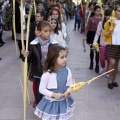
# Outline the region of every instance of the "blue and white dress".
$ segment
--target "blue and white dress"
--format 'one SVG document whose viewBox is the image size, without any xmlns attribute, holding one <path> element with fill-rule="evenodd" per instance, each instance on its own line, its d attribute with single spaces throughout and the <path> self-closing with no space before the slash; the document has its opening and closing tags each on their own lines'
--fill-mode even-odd
<svg viewBox="0 0 120 120">
<path fill-rule="evenodd" d="M 51 100 L 46 98 L 45 96 L 38 104 L 34 113 L 40 118 L 42 118 L 42 120 L 68 120 L 73 114 L 74 105 L 74 101 L 71 96 L 66 100 L 67 99 L 63 98 L 59 100 L 53 101 L 51 103 Z M 65 93 L 67 91 L 66 82 L 67 82 L 68 70 L 67 68 L 63 67 L 62 70 L 58 71 L 56 71 L 58 70 L 54 71 L 57 75 L 57 89 L 48 89 L 51 91 L 57 93 Z"/>
</svg>

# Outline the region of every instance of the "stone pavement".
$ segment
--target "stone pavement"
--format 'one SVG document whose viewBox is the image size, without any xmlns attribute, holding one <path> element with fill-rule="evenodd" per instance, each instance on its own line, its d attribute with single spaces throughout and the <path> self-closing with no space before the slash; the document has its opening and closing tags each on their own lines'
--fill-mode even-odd
<svg viewBox="0 0 120 120">
<path fill-rule="evenodd" d="M 10 37 L 11 37 L 11 32 L 4 32 L 3 36 L 4 40 L 7 43 L 2 47 L 0 49 L 0 57 L 2 57 L 2 59 L 0 62 L 0 120 L 23 120 L 23 104 L 22 91 L 20 82 L 20 78 L 22 78 L 21 62 L 16 55 L 15 50 L 14 44 Z M 73 117 L 69 120 L 120 120 L 120 87 L 112 89 L 114 90 L 109 90 L 107 87 L 107 78 L 104 76 L 102 77 L 91 84 L 87 86 L 82 90 L 76 93 L 72 93 L 75 100 L 76 104 Z M 77 82 L 82 81 L 86 81 L 92 78 L 97 75 L 94 71 L 95 70 L 90 70 L 88 69 L 89 65 L 89 48 L 86 44 L 87 51 L 85 54 L 83 51 L 82 39 L 83 35 L 79 33 L 81 32 L 79 31 L 73 31 L 74 21 L 72 20 L 67 22 L 68 30 L 70 39 L 69 44 L 68 65 L 71 69 L 73 74 L 73 78 L 75 78 Z M 27 120 L 40 120 L 32 113 L 34 112 L 34 108 L 32 106 L 33 99 L 32 88 L 32 84 L 33 83 L 29 82 L 29 88 L 31 103 L 29 106 L 27 103 Z M 120 86 L 120 73 L 118 72 L 117 80 Z"/>
</svg>

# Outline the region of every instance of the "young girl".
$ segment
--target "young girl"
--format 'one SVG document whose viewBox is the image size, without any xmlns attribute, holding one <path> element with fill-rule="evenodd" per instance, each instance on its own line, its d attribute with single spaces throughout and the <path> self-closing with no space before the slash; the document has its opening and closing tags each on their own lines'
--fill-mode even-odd
<svg viewBox="0 0 120 120">
<path fill-rule="evenodd" d="M 51 31 L 51 27 L 49 23 L 45 21 L 40 21 L 42 22 L 38 23 L 37 27 L 35 32 L 38 37 L 37 37 L 30 43 L 29 48 L 29 57 L 28 54 L 28 52 L 27 52 L 23 50 L 22 51 L 22 55 L 23 53 L 24 57 L 27 57 L 28 56 L 28 64 L 30 67 L 31 65 L 30 70 L 30 74 L 29 78 L 30 80 L 34 80 L 33 86 L 33 90 L 35 99 L 33 106 L 34 108 L 36 104 L 37 105 L 42 98 L 42 94 L 39 93 L 39 86 L 41 78 L 41 76 L 43 72 L 43 68 L 45 60 L 47 55 L 48 49 L 49 44 L 51 43 L 50 36 Z"/>
<path fill-rule="evenodd" d="M 35 112 L 34 111 L 35 115 L 36 115 L 43 120 L 67 120 L 72 116 L 74 105 L 74 101 L 71 97 L 69 93 L 67 94 L 66 92 L 70 87 L 73 83 L 72 79 L 72 75 L 70 69 L 66 67 L 67 57 L 67 53 L 66 49 L 56 44 L 50 46 L 45 64 L 44 70 L 45 72 L 42 76 L 40 85 L 39 89 L 40 93 L 44 95 L 44 96 L 37 106 Z"/>
<path fill-rule="evenodd" d="M 88 44 L 93 44 L 93 42 L 97 28 L 99 22 L 102 20 L 101 15 L 101 7 L 99 6 L 95 6 L 94 9 L 94 13 L 93 11 L 94 15 L 95 16 L 91 17 L 90 18 L 87 25 L 85 32 L 85 38 L 88 38 L 86 39 Z M 94 52 L 93 47 L 94 46 L 90 45 L 90 65 L 89 69 L 93 69 L 93 64 Z M 98 73 L 99 71 L 99 53 L 96 52 L 96 63 L 95 72 Z"/>
<path fill-rule="evenodd" d="M 98 41 L 100 35 L 100 60 L 101 68 L 99 72 L 100 74 L 103 73 L 103 72 L 105 68 L 105 63 L 106 57 L 105 57 L 106 43 L 104 41 L 104 37 L 103 33 L 105 28 L 105 24 L 110 17 L 111 15 L 112 10 L 110 9 L 106 9 L 104 13 L 104 17 L 103 21 L 100 21 L 98 25 L 94 40 L 93 45 L 97 45 L 96 44 Z M 108 71 L 109 59 L 109 58 L 107 58 L 107 69 Z M 108 78 L 108 75 L 107 76 Z"/>
<path fill-rule="evenodd" d="M 112 22 L 114 22 L 112 27 L 112 23 L 109 22 L 109 20 L 106 24 L 105 30 L 104 32 L 105 40 L 106 44 L 108 44 L 106 47 L 106 49 L 105 56 L 110 58 L 109 70 L 114 69 L 114 71 L 110 73 L 109 72 L 108 87 L 109 89 L 113 89 L 113 87 L 118 87 L 118 84 L 116 82 L 116 76 L 118 68 L 118 66 L 120 58 L 120 6 L 118 6 L 115 8 L 116 20 Z"/>
<path fill-rule="evenodd" d="M 50 38 L 55 41 L 60 45 L 64 47 L 68 47 L 67 46 L 64 39 L 63 40 L 63 35 L 62 34 L 60 30 L 59 32 L 59 25 L 58 20 L 54 17 L 52 17 L 50 21 L 51 21 L 51 25 L 52 31 Z"/>
<path fill-rule="evenodd" d="M 67 36 L 67 32 L 65 24 L 62 22 L 61 21 L 61 15 L 59 9 L 55 8 L 52 8 L 49 14 L 49 19 L 51 15 L 52 16 L 56 18 L 58 20 L 59 24 L 59 28 L 61 31 L 63 35 L 63 37 L 65 40 Z"/>
</svg>

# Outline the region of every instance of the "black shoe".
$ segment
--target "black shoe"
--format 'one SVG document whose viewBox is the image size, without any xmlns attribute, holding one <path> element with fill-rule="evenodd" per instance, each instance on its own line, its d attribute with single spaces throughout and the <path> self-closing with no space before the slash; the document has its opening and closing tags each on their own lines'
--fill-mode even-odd
<svg viewBox="0 0 120 120">
<path fill-rule="evenodd" d="M 93 62 L 91 62 L 90 65 L 89 69 L 92 70 L 93 68 Z"/>
<path fill-rule="evenodd" d="M 109 83 L 108 86 L 109 89 L 113 89 L 113 84 L 111 83 Z"/>
<path fill-rule="evenodd" d="M 96 73 L 99 73 L 99 65 L 96 65 L 95 70 Z"/>
<path fill-rule="evenodd" d="M 112 83 L 113 87 L 118 87 L 118 84 L 115 82 Z"/>
<path fill-rule="evenodd" d="M 0 60 L 2 59 L 1 57 Z"/>
<path fill-rule="evenodd" d="M 4 46 L 2 45 L 4 44 L 0 44 L 0 47 Z"/>
<path fill-rule="evenodd" d="M 2 42 L 2 44 L 5 44 L 5 42 Z"/>
</svg>

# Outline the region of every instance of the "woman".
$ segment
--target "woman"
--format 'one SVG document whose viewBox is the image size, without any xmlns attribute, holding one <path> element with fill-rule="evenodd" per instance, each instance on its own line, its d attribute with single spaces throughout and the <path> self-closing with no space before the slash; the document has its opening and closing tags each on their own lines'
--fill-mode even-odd
<svg viewBox="0 0 120 120">
<path fill-rule="evenodd" d="M 115 22 L 112 24 L 109 20 L 106 24 L 105 30 L 104 32 L 105 40 L 106 44 L 108 44 L 106 47 L 106 49 L 105 56 L 110 58 L 109 70 L 114 69 L 114 71 L 110 73 L 109 72 L 108 87 L 109 89 L 113 89 L 113 87 L 118 87 L 118 84 L 116 82 L 116 77 L 118 66 L 118 65 L 120 58 L 120 6 L 117 6 L 115 9 L 116 20 L 112 22 Z"/>
<path fill-rule="evenodd" d="M 18 45 L 20 53 L 19 59 L 20 58 L 22 57 L 21 52 L 22 48 L 21 41 L 21 19 L 20 6 L 21 6 L 20 3 L 21 5 L 21 0 L 17 0 L 15 4 L 15 19 L 16 33 L 16 38 L 18 42 Z M 23 16 L 24 20 L 23 18 L 24 23 L 23 24 L 24 38 L 24 42 L 25 44 L 26 35 L 26 31 L 25 33 L 26 27 L 26 23 L 29 10 L 26 8 L 25 3 L 23 0 L 23 5 L 24 7 L 23 12 Z"/>
</svg>

